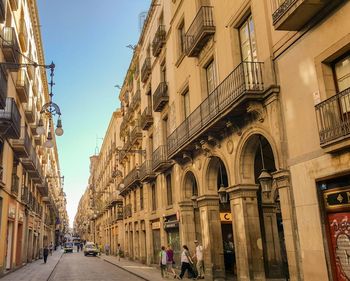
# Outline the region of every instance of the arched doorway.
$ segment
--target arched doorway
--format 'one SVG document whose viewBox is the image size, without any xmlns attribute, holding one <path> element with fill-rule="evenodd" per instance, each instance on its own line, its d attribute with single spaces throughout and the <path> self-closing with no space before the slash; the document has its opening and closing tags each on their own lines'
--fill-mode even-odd
<svg viewBox="0 0 350 281">
<path fill-rule="evenodd" d="M 261 236 L 263 252 L 265 274 L 267 278 L 285 278 L 289 277 L 286 251 L 281 210 L 278 191 L 272 188 L 272 173 L 276 171 L 275 157 L 271 146 L 268 140 L 263 135 L 257 134 L 250 137 L 246 143 L 243 155 L 243 162 L 240 162 L 246 167 L 242 167 L 243 171 L 243 177 L 252 181 L 259 186 L 257 197 Z"/>
<path fill-rule="evenodd" d="M 224 198 L 220 198 L 219 205 L 220 219 L 224 262 L 225 273 L 227 278 L 232 275 L 235 275 L 236 269 L 236 260 L 235 256 L 234 243 L 232 221 L 232 217 L 230 205 L 227 193 Z M 208 187 L 209 191 L 213 191 L 215 194 L 219 194 L 219 192 L 229 186 L 228 175 L 227 170 L 223 161 L 218 157 L 212 157 L 209 163 L 208 168 L 207 177 Z"/>
</svg>

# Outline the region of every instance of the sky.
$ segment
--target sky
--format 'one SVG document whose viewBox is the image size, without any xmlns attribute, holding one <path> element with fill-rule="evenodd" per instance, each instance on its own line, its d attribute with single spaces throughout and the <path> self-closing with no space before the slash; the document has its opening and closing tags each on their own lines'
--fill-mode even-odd
<svg viewBox="0 0 350 281">
<path fill-rule="evenodd" d="M 87 186 L 89 175 L 89 157 L 95 153 L 96 143 L 99 148 L 113 112 L 119 107 L 118 90 L 114 85 L 122 85 L 127 70 L 132 56 L 132 50 L 126 47 L 128 44 L 136 45 L 140 34 L 139 21 L 139 15 L 148 10 L 151 0 L 62 0 L 58 1 L 48 0 L 38 0 L 40 23 L 46 63 L 47 65 L 52 61 L 56 64 L 55 73 L 55 85 L 53 91 L 53 101 L 59 105 L 61 110 L 64 135 L 56 138 L 58 147 L 61 173 L 64 177 L 64 190 L 67 196 L 67 208 L 71 227 L 76 213 L 79 201 Z"/>
</svg>

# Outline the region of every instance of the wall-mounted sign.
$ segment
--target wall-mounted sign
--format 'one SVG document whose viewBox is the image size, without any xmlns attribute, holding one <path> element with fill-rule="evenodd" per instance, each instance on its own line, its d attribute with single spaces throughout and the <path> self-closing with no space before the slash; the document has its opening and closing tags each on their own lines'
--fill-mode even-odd
<svg viewBox="0 0 350 281">
<path fill-rule="evenodd" d="M 223 221 L 232 222 L 232 213 L 220 213 L 220 220 Z"/>
<path fill-rule="evenodd" d="M 164 222 L 164 229 L 177 228 L 179 227 L 179 221 L 166 221 L 168 222 Z"/>
<path fill-rule="evenodd" d="M 340 209 L 349 208 L 350 206 L 350 189 L 348 188 L 346 189 L 334 189 L 324 192 L 324 200 L 326 208 L 327 209 L 331 211 L 340 210 Z"/>
</svg>

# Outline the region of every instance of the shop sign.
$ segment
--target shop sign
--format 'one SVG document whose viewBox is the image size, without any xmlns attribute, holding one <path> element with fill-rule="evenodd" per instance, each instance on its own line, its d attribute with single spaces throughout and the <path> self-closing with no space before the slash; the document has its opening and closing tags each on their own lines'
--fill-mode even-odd
<svg viewBox="0 0 350 281">
<path fill-rule="evenodd" d="M 220 213 L 220 220 L 223 221 L 232 222 L 232 213 Z"/>
<path fill-rule="evenodd" d="M 15 219 L 16 215 L 16 206 L 12 204 L 9 204 L 8 215 L 9 218 L 14 219 Z"/>
<path fill-rule="evenodd" d="M 160 222 L 158 221 L 154 222 L 152 224 L 152 229 L 160 229 Z"/>
<path fill-rule="evenodd" d="M 350 189 L 345 189 L 347 190 L 342 189 L 338 189 L 336 190 L 332 190 L 324 193 L 324 200 L 326 208 L 326 209 L 331 210 L 343 209 L 344 208 L 350 207 Z"/>
<path fill-rule="evenodd" d="M 164 223 L 164 229 L 177 228 L 179 227 L 179 221 L 168 221 Z"/>
</svg>

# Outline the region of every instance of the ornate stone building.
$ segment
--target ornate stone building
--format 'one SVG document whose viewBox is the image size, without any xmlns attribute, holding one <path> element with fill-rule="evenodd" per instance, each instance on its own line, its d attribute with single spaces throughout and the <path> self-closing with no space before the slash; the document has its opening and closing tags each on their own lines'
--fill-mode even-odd
<svg viewBox="0 0 350 281">
<path fill-rule="evenodd" d="M 43 148 L 44 137 L 36 133 L 42 105 L 48 102 L 49 96 L 45 69 L 41 67 L 34 67 L 33 62 L 43 65 L 45 64 L 40 32 L 37 6 L 35 0 L 21 1 L 6 1 L 0 1 L 0 27 L 1 33 L 0 50 L 0 276 L 5 272 L 11 271 L 27 263 L 40 257 L 44 245 L 52 242 L 57 244 L 68 225 L 68 219 L 66 211 L 66 200 L 63 193 L 57 149 L 56 145 L 51 149 Z M 46 134 L 51 124 L 47 120 L 43 120 Z"/>
<path fill-rule="evenodd" d="M 293 280 L 345 280 L 350 275 L 346 262 L 349 241 L 344 223 L 348 221 L 349 158 L 348 145 L 349 130 L 350 44 L 348 18 L 350 5 L 349 1 L 334 1 L 242 0 L 238 1 L 222 0 L 179 0 L 165 1 L 159 0 L 152 3 L 120 93 L 123 116 L 120 126 L 120 137 L 123 142 L 118 169 L 123 173 L 123 182 L 117 186 L 124 201 L 124 217 L 118 239 L 127 257 L 147 263 L 158 263 L 158 253 L 162 245 L 171 244 L 175 252 L 176 265 L 180 264 L 180 247 L 186 243 L 193 252 L 195 239 L 200 240 L 204 248 L 205 275 L 232 278 L 235 274 L 238 280 L 267 280 L 277 278 L 289 278 Z"/>
</svg>

